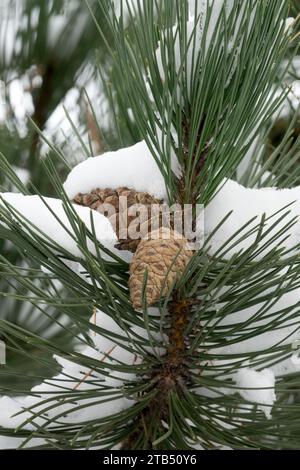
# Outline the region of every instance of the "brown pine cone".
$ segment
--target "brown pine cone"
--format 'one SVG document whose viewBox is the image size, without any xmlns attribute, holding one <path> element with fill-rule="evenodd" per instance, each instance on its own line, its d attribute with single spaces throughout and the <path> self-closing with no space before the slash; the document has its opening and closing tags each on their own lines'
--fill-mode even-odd
<svg viewBox="0 0 300 470">
<path fill-rule="evenodd" d="M 117 212 L 119 211 L 119 201 L 120 197 L 127 197 L 127 204 L 128 208 L 135 204 L 147 205 L 156 204 L 162 204 L 162 200 L 157 199 L 147 193 L 128 189 L 127 187 L 120 187 L 114 190 L 109 188 L 103 189 L 96 189 L 90 192 L 85 194 L 80 193 L 73 199 L 74 203 L 96 210 L 98 210 L 98 207 L 103 204 L 110 204 L 114 206 Z"/>
<path fill-rule="evenodd" d="M 163 228 L 162 229 L 152 232 L 147 240 L 143 239 L 140 243 L 134 256 L 130 266 L 130 279 L 129 281 L 130 295 L 134 308 L 138 309 L 142 307 L 143 286 L 145 273 L 147 271 L 146 299 L 148 307 L 157 302 L 161 297 L 169 294 L 174 285 L 180 278 L 193 254 L 192 250 L 188 250 L 188 243 L 186 239 L 174 231 Z"/>
<path fill-rule="evenodd" d="M 147 233 L 151 232 L 151 226 L 154 222 L 151 213 L 151 205 L 161 206 L 163 201 L 155 198 L 147 193 L 131 190 L 125 187 L 121 187 L 114 190 L 108 188 L 104 189 L 96 189 L 86 194 L 79 194 L 74 198 L 73 202 L 80 205 L 96 210 L 102 214 L 109 218 L 118 237 L 119 241 L 117 248 L 121 250 L 126 250 L 135 252 L 141 240 Z M 124 238 L 121 232 L 121 228 L 119 222 L 119 218 L 123 213 L 123 218 L 128 217 L 122 223 L 124 227 L 128 228 L 137 234 L 135 238 L 129 236 Z M 142 227 L 137 219 L 137 211 L 139 206 L 141 207 L 143 218 Z M 157 228 L 161 227 L 163 224 L 161 215 L 158 215 L 159 219 L 157 223 Z M 114 214 L 109 214 L 108 205 L 111 205 L 114 210 Z M 122 197 L 126 198 L 126 207 L 123 206 L 120 198 Z M 126 209 L 129 210 L 130 208 L 134 209 L 133 213 L 126 214 Z"/>
</svg>

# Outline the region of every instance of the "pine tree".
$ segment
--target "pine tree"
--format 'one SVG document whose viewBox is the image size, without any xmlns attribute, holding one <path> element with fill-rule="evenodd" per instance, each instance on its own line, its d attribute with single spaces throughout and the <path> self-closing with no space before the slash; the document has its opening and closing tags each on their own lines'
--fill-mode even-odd
<svg viewBox="0 0 300 470">
<path fill-rule="evenodd" d="M 110 68 L 101 72 L 102 85 L 109 99 L 120 150 L 89 158 L 73 168 L 63 185 L 61 167 L 69 164 L 64 151 L 48 141 L 52 152 L 40 164 L 57 198 L 49 197 L 35 184 L 28 189 L 17 177 L 5 156 L 1 156 L 1 171 L 20 194 L 2 192 L 0 238 L 12 242 L 25 261 L 21 265 L 2 255 L 1 276 L 14 280 L 10 296 L 39 307 L 41 318 L 47 313 L 44 307 L 54 308 L 58 315 L 55 322 L 78 341 L 74 349 L 0 318 L 0 328 L 9 350 L 27 351 L 25 345 L 30 343 L 41 353 L 37 360 L 48 372 L 35 378 L 40 382 L 27 397 L 9 398 L 13 391 L 1 380 L 0 434 L 6 437 L 3 446 L 68 449 L 96 448 L 149 449 L 298 449 L 300 444 L 299 399 L 300 372 L 299 365 L 299 220 L 300 202 L 298 162 L 300 138 L 290 137 L 297 119 L 295 115 L 278 145 L 269 148 L 270 132 L 289 93 L 289 79 L 293 75 L 297 21 L 289 19 L 289 4 L 280 0 L 190 0 L 151 0 L 121 1 L 119 11 L 111 0 L 98 1 L 97 6 L 87 1 L 87 8 L 110 58 Z M 122 215 L 120 197 L 124 195 L 131 208 L 140 203 L 145 207 L 145 220 L 139 219 L 132 229 L 146 229 L 148 240 L 141 231 L 133 244 L 121 236 L 121 229 L 103 209 L 105 203 Z M 171 236 L 164 241 L 165 226 L 149 230 L 154 218 L 148 206 L 159 202 L 178 207 L 170 221 Z M 176 241 L 176 213 L 181 221 L 187 204 L 191 207 L 192 226 L 202 245 L 192 245 L 189 237 Z M 94 153 L 82 142 L 82 152 L 91 157 Z M 99 25 L 99 18 L 105 18 L 109 34 Z M 126 212 L 124 222 L 127 229 L 133 220 Z M 161 208 L 156 219 L 160 225 L 164 217 Z M 61 316 L 69 320 L 61 326 Z M 51 368 L 53 377 L 47 380 Z"/>
</svg>

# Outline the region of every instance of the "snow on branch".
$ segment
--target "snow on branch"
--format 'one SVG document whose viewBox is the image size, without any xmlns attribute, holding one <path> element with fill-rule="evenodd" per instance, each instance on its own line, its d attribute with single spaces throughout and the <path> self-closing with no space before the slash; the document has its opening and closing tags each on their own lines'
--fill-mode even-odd
<svg viewBox="0 0 300 470">
<path fill-rule="evenodd" d="M 115 189 L 122 186 L 136 189 L 138 191 L 144 191 L 158 198 L 162 198 L 166 197 L 166 190 L 163 178 L 159 169 L 152 155 L 145 142 L 143 141 L 131 147 L 112 152 L 108 152 L 102 155 L 85 160 L 74 168 L 69 175 L 64 185 L 64 189 L 71 200 L 79 193 L 86 193 L 98 188 L 108 188 Z"/>
<path fill-rule="evenodd" d="M 275 378 L 274 374 L 271 370 L 267 369 L 259 372 L 248 368 L 239 370 L 236 375 L 236 385 L 240 388 L 239 392 L 242 397 L 249 402 L 258 404 L 258 407 L 265 415 L 269 420 L 271 417 L 272 408 L 276 400 L 276 395 L 274 390 L 275 384 Z"/>
<path fill-rule="evenodd" d="M 0 427 L 15 429 L 19 427 L 32 432 L 39 426 L 45 425 L 50 418 L 54 419 L 52 427 L 55 427 L 55 418 L 59 416 L 59 421 L 68 424 L 84 423 L 90 420 L 103 419 L 132 406 L 134 402 L 124 397 L 121 389 L 125 381 L 135 380 L 134 374 L 113 371 L 109 370 L 109 364 L 118 364 L 122 363 L 126 365 L 138 364 L 140 361 L 135 354 L 128 351 L 113 341 L 91 331 L 90 335 L 94 342 L 94 347 L 87 346 L 81 347 L 79 352 L 82 357 L 91 360 L 99 361 L 99 365 L 107 362 L 108 366 L 105 374 L 81 365 L 79 360 L 74 355 L 74 362 L 55 356 L 54 357 L 62 369 L 58 375 L 34 387 L 31 391 L 31 395 L 12 398 L 4 396 L 0 399 Z M 91 319 L 92 325 L 100 327 L 108 333 L 113 332 L 121 337 L 124 336 L 124 331 L 108 316 L 99 311 Z M 12 437 L 0 438 L 0 449 L 18 446 L 23 440 Z M 84 392 L 90 390 L 96 390 L 106 386 L 106 394 L 101 400 L 101 396 L 90 399 L 84 398 Z M 28 447 L 45 443 L 43 439 L 34 439 L 28 442 Z M 77 391 L 77 401 L 67 396 L 70 391 Z M 34 418 L 32 423 L 22 426 L 26 420 L 32 419 L 34 413 L 40 413 L 38 417 Z M 111 399 L 107 400 L 108 393 L 111 393 Z M 51 400 L 47 403 L 42 403 L 47 400 Z M 136 329 L 136 334 L 141 333 Z"/>
<path fill-rule="evenodd" d="M 300 241 L 300 187 L 289 189 L 266 188 L 260 189 L 253 189 L 247 188 L 232 180 L 224 180 L 215 196 L 205 209 L 205 233 L 206 237 L 210 236 L 227 215 L 232 211 L 232 215 L 224 222 L 219 230 L 215 233 L 210 241 L 212 254 L 216 253 L 220 248 L 231 237 L 245 224 L 255 218 L 255 225 L 259 224 L 262 217 L 270 218 L 269 225 L 277 220 L 275 214 L 280 211 L 290 213 L 275 227 L 278 231 L 294 218 L 296 223 L 284 233 L 284 237 L 289 237 L 285 242 L 286 248 L 294 248 Z M 88 159 L 76 166 L 69 175 L 64 185 L 64 189 L 71 200 L 79 193 L 85 193 L 100 188 L 109 188 L 113 189 L 124 186 L 137 191 L 144 191 L 156 197 L 166 199 L 166 190 L 165 183 L 160 171 L 145 142 L 143 141 L 134 146 Z M 246 249 L 254 242 L 257 234 L 253 233 L 227 253 L 227 257 L 231 256 L 235 250 Z M 270 238 L 277 232 L 273 232 L 269 234 Z M 274 246 L 270 243 L 270 249 Z"/>
<path fill-rule="evenodd" d="M 9 209 L 10 213 L 17 222 L 21 223 L 20 218 L 24 218 L 28 228 L 43 238 L 52 241 L 60 247 L 77 257 L 83 254 L 79 246 L 73 229 L 67 214 L 64 208 L 61 200 L 50 198 L 42 198 L 38 196 L 26 196 L 21 194 L 9 193 L 0 193 L 0 207 Z M 108 219 L 96 212 L 84 207 L 73 205 L 75 213 L 92 234 L 92 220 L 93 220 L 96 238 L 104 246 L 111 250 L 117 241 L 117 237 Z M 95 248 L 92 240 L 87 240 L 88 247 L 91 252 L 95 253 Z"/>
</svg>

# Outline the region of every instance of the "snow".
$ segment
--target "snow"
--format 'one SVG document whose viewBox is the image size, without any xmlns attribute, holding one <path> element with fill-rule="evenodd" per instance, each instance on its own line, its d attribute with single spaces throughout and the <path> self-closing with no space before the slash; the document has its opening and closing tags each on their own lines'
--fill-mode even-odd
<svg viewBox="0 0 300 470">
<path fill-rule="evenodd" d="M 8 18 L 7 15 L 1 15 L 0 20 L 0 55 L 2 63 L 9 63 L 12 58 L 14 53 L 15 43 L 17 33 L 17 29 L 18 25 L 16 20 L 12 18 Z"/>
<path fill-rule="evenodd" d="M 30 25 L 32 29 L 36 29 L 38 27 L 39 21 L 40 12 L 40 8 L 36 6 L 37 7 L 32 8 L 30 15 Z"/>
<path fill-rule="evenodd" d="M 80 352 L 85 356 L 107 362 L 108 366 L 106 370 L 108 376 L 97 373 L 61 357 L 55 357 L 63 369 L 59 375 L 31 390 L 38 396 L 30 396 L 13 399 L 4 396 L 0 401 L 0 409 L 5 411 L 0 415 L 0 426 L 15 428 L 23 423 L 29 412 L 27 411 L 15 417 L 11 416 L 29 406 L 37 406 L 35 411 L 43 409 L 41 401 L 51 396 L 55 407 L 47 412 L 47 417 L 42 415 L 34 421 L 36 425 L 41 425 L 47 419 L 61 414 L 60 419 L 66 423 L 83 422 L 87 420 L 105 417 L 129 407 L 134 403 L 122 395 L 121 388 L 124 381 L 134 380 L 134 375 L 115 371 L 110 373 L 109 364 L 127 364 L 140 363 L 134 352 L 129 352 L 109 338 L 109 332 L 113 332 L 123 337 L 124 346 L 133 333 L 144 336 L 148 333 L 142 329 L 125 330 L 110 317 L 98 311 L 91 321 L 102 328 L 107 332 L 106 337 L 91 332 L 90 336 L 94 339 L 95 347 L 84 347 Z M 297 207 L 299 212 L 299 189 L 278 191 L 274 189 L 256 190 L 248 190 L 229 179 L 206 209 L 206 230 L 210 231 L 229 210 L 234 209 L 234 219 L 225 229 L 222 234 L 224 242 L 231 233 L 252 215 L 266 210 L 271 212 L 298 197 Z M 145 143 L 129 148 L 86 161 L 95 165 L 91 172 L 86 172 L 86 178 L 77 179 L 71 172 L 73 180 L 69 179 L 69 191 L 78 192 L 83 191 L 82 182 L 86 192 L 96 186 L 100 186 L 98 176 L 105 170 L 103 180 L 111 185 L 113 180 L 116 186 L 128 184 L 128 178 L 133 176 L 130 171 L 121 173 L 117 182 L 112 168 L 120 168 L 118 158 L 124 158 L 123 169 L 130 169 L 135 157 L 144 161 Z M 235 384 L 240 388 L 239 393 L 246 400 L 257 405 L 260 410 L 269 418 L 276 399 L 274 388 L 275 384 L 275 372 L 270 369 L 259 372 L 249 368 L 239 370 L 235 377 Z M 70 251 L 76 250 L 73 240 L 68 240 L 60 225 L 45 207 L 41 199 L 36 196 L 25 196 L 7 193 L 2 198 L 21 210 L 23 215 Z M 118 391 L 119 397 L 111 402 L 97 403 L 92 400 L 78 400 L 78 406 L 86 405 L 86 408 L 74 409 L 74 404 L 67 403 L 67 395 L 62 399 L 62 390 L 66 391 L 75 388 L 81 391 L 97 387 L 97 383 L 90 383 L 91 373 L 93 381 L 99 381 L 109 387 L 112 392 Z M 226 347 L 212 353 L 228 355 L 245 351 L 264 350 L 268 345 L 281 340 L 278 336 L 287 333 L 284 329 L 278 332 L 271 332 L 248 342 L 242 342 L 235 346 Z M 94 214 L 96 228 L 99 238 L 103 243 L 103 235 L 107 230 L 109 235 L 108 239 L 115 238 L 111 228 L 105 227 L 106 218 L 95 212 Z M 224 319 L 224 325 L 229 322 L 247 321 L 260 306 L 256 306 L 247 311 L 241 312 Z M 64 223 L 68 224 L 60 201 L 46 198 L 46 201 Z M 273 308 L 278 310 L 288 302 L 295 305 L 295 297 L 300 298 L 300 291 L 291 292 L 289 299 L 283 297 Z M 73 206 L 84 223 L 89 224 L 90 210 Z M 6 448 L 15 446 L 20 441 L 9 438 L 1 438 L 0 445 Z M 289 365 L 286 360 L 279 373 L 290 371 L 290 366 L 296 368 L 291 359 Z M 134 178 L 140 185 L 143 174 L 136 173 Z M 88 175 L 92 176 L 92 186 L 86 187 L 89 183 Z M 163 194 L 164 187 L 160 179 L 160 190 Z M 215 240 L 214 249 L 218 248 L 218 240 Z M 149 180 L 144 179 L 143 184 L 149 184 Z M 137 170 L 144 171 L 143 164 Z M 149 158 L 148 150 L 145 158 Z M 77 168 L 84 166 L 82 162 Z M 148 190 L 145 185 L 142 190 Z M 32 429 L 31 425 L 25 428 Z"/>
<path fill-rule="evenodd" d="M 5 99 L 5 84 L 4 82 L 0 80 L 0 125 L 5 122 L 6 117 L 7 113 Z"/>
<path fill-rule="evenodd" d="M 169 72 L 170 64 L 174 62 L 176 76 L 180 76 L 183 70 L 185 70 L 187 89 L 190 95 L 198 60 L 204 61 L 211 47 L 215 47 L 216 39 L 221 35 L 224 28 L 224 18 L 229 19 L 235 5 L 235 0 L 189 0 L 189 20 L 186 25 L 186 37 L 184 38 L 188 46 L 187 51 L 182 51 L 181 40 L 179 29 L 177 25 L 173 26 L 172 31 L 172 35 L 174 39 L 174 45 L 171 57 L 165 43 L 168 44 L 169 38 L 166 42 L 164 37 L 159 43 L 156 53 L 157 63 L 161 79 L 164 83 Z M 241 50 L 241 43 L 240 36 L 246 10 L 248 6 L 247 2 L 242 2 L 236 21 L 232 27 L 231 34 L 227 47 L 227 55 L 232 54 L 234 58 L 231 66 L 228 70 L 227 75 L 226 86 L 228 86 L 232 78 L 236 68 Z M 249 24 L 247 32 L 243 32 L 244 38 L 247 33 L 246 39 L 250 38 L 257 11 L 257 5 L 254 4 L 251 11 Z M 288 18 L 285 22 L 285 30 L 286 34 L 291 34 L 293 30 L 292 26 L 295 22 L 294 18 Z M 179 82 L 177 93 L 178 101 L 181 100 L 180 84 Z M 222 47 L 219 47 L 219 53 L 224 54 Z"/>
<path fill-rule="evenodd" d="M 276 400 L 276 396 L 274 388 L 275 386 L 275 379 L 274 374 L 271 370 L 267 369 L 259 372 L 249 368 L 247 369 L 240 369 L 236 375 L 236 386 L 243 390 L 239 390 L 240 395 L 246 400 L 252 403 L 258 404 L 258 407 L 265 415 L 269 420 L 271 417 L 272 408 Z"/>
<path fill-rule="evenodd" d="M 220 16 L 223 6 L 227 15 L 228 16 L 232 10 L 235 0 L 188 0 L 189 8 L 190 18 L 194 18 L 197 13 L 197 16 L 201 15 L 202 11 L 206 16 L 207 12 L 207 4 L 213 8 L 212 15 L 214 16 L 213 21 L 216 22 Z"/>
<path fill-rule="evenodd" d="M 274 120 L 280 118 L 288 118 L 292 116 L 295 112 L 299 110 L 300 102 L 300 80 L 296 80 L 291 84 L 289 86 L 290 88 L 285 99 L 281 108 L 280 109 L 279 113 L 274 115 Z M 279 89 L 276 96 L 280 97 L 283 91 L 286 91 L 286 84 L 284 89 Z"/>
<path fill-rule="evenodd" d="M 64 249 L 76 256 L 82 255 L 81 251 L 77 244 L 74 232 L 63 206 L 62 201 L 50 198 L 41 198 L 38 196 L 25 196 L 21 194 L 7 193 L 0 193 L 1 198 L 0 205 L 4 206 L 7 202 L 13 209 L 17 211 L 17 216 L 21 216 L 35 226 L 30 228 L 44 238 L 50 239 Z M 78 217 L 83 221 L 87 228 L 91 231 L 91 214 L 94 222 L 96 238 L 107 248 L 112 249 L 118 240 L 108 219 L 99 213 L 80 206 L 74 205 L 73 208 Z M 87 241 L 90 252 L 95 253 L 95 248 L 91 240 Z"/>
<path fill-rule="evenodd" d="M 15 166 L 12 166 L 12 168 L 14 172 L 18 177 L 23 184 L 26 185 L 28 184 L 30 177 L 30 172 L 26 169 Z"/>
<path fill-rule="evenodd" d="M 16 449 L 24 443 L 24 439 L 22 438 L 18 438 L 9 436 L 5 437 L 6 436 L 0 436 L 0 450 L 7 450 L 11 449 L 15 450 Z M 34 438 L 28 443 L 23 447 L 26 449 L 35 446 L 37 446 L 45 444 L 45 440 L 38 438 Z"/>
<path fill-rule="evenodd" d="M 53 15 L 49 18 L 47 36 L 47 40 L 49 48 L 54 49 L 55 49 L 59 40 L 61 36 L 64 32 L 68 24 L 68 18 L 66 15 L 62 14 L 56 14 L 58 15 Z"/>
<path fill-rule="evenodd" d="M 221 353 L 234 354 L 241 354 L 249 352 L 265 351 L 277 344 L 291 344 L 297 337 L 295 318 L 291 319 L 287 313 L 286 323 L 282 319 L 282 328 L 274 331 L 261 334 L 242 342 L 226 346 L 218 350 L 214 350 L 217 354 Z M 219 325 L 224 326 L 232 326 L 253 320 L 251 327 L 266 325 L 270 319 L 264 317 L 262 313 L 258 318 L 257 312 L 263 309 L 264 303 L 259 303 L 251 307 L 233 313 L 223 318 Z M 272 305 L 268 305 L 267 311 L 269 315 L 276 315 L 276 313 L 281 312 L 286 308 L 290 308 L 289 315 L 295 310 L 295 317 L 299 309 L 298 303 L 300 299 L 300 288 L 297 288 L 279 297 L 275 296 L 273 300 Z M 219 304 L 218 309 L 220 310 L 224 305 Z M 284 277 L 285 272 L 283 270 L 280 276 Z M 270 288 L 265 293 L 270 293 Z"/>
<path fill-rule="evenodd" d="M 177 75 L 181 72 L 183 64 L 186 72 L 188 93 L 190 93 L 197 61 L 201 56 L 201 48 L 202 50 L 202 61 L 224 26 L 223 11 L 227 19 L 229 18 L 234 6 L 234 0 L 198 0 L 195 2 L 192 0 L 189 3 L 190 18 L 186 26 L 186 42 L 188 46 L 187 52 L 182 52 L 179 30 L 176 24 L 172 29 L 172 33 L 174 40 L 174 47 L 172 51 L 172 56 L 174 52 L 175 70 Z M 237 39 L 240 29 L 245 11 L 246 1 L 241 7 L 235 26 L 229 41 L 227 53 L 229 54 L 233 53 L 236 57 L 233 63 L 231 70 L 228 70 L 227 85 L 228 85 L 233 75 L 237 62 L 237 58 L 240 51 L 240 47 L 237 43 Z M 157 63 L 162 80 L 165 81 L 166 75 L 165 67 L 169 68 L 170 57 L 165 49 L 164 40 L 159 42 L 159 46 L 156 52 Z M 249 36 L 250 36 L 256 8 L 253 8 L 249 28 Z M 178 99 L 181 99 L 180 86 L 178 86 Z M 167 64 L 164 67 L 164 56 Z M 222 54 L 222 47 L 220 51 Z"/>
<path fill-rule="evenodd" d="M 51 49 L 51 55 L 60 60 L 68 58 L 77 46 L 84 30 L 91 19 L 86 8 L 82 7 L 82 2 L 75 0 L 71 2 L 66 2 L 65 8 L 61 8 L 62 14 L 54 14 L 49 17 L 46 46 Z M 22 40 L 16 33 L 27 31 L 29 19 L 32 30 L 35 38 L 40 18 L 41 10 L 39 6 L 32 8 L 30 18 L 24 14 L 24 2 L 16 2 L 14 9 L 15 14 L 8 17 L 6 8 L 2 8 L 2 2 L 0 2 L 1 15 L 0 20 L 0 46 L 1 57 L 8 64 L 15 53 L 17 57 L 22 50 Z M 61 147 L 66 144 L 70 147 L 69 154 L 79 160 L 78 155 L 82 154 L 82 150 L 78 151 L 78 143 L 75 138 L 70 123 L 66 118 L 63 106 L 64 104 L 76 128 L 88 147 L 88 139 L 85 135 L 85 128 L 80 117 L 82 110 L 75 100 L 73 90 L 60 104 L 54 116 L 51 115 L 45 129 L 45 137 Z M 28 133 L 28 115 L 32 116 L 34 108 L 30 89 L 40 88 L 42 80 L 40 75 L 31 74 L 32 67 L 22 76 L 14 70 L 10 72 L 6 70 L 7 93 L 16 120 L 15 124 L 21 137 L 25 137 Z M 0 123 L 5 120 L 10 111 L 2 98 L 2 85 L 0 81 Z M 86 68 L 95 69 L 93 65 L 89 64 L 82 69 L 76 78 L 76 86 L 85 74 Z M 49 147 L 42 140 L 42 154 L 49 152 Z M 77 85 L 80 90 L 88 84 L 84 82 Z M 90 97 L 98 111 L 98 103 L 95 104 L 95 96 Z M 31 83 L 24 83 L 27 77 L 31 77 Z M 48 2 L 47 8 L 50 12 L 52 2 Z M 97 93 L 99 96 L 99 84 L 97 78 Z M 76 141 L 77 146 L 74 150 L 74 141 Z"/>
<path fill-rule="evenodd" d="M 156 163 L 152 155 L 145 142 L 143 141 L 131 147 L 112 152 L 108 152 L 99 156 L 89 158 L 78 165 L 71 171 L 64 185 L 64 189 L 71 200 L 79 193 L 86 193 L 98 188 L 108 188 L 115 189 L 122 186 L 135 189 L 138 191 L 144 191 L 161 199 L 166 198 L 166 190 L 164 180 Z"/>
<path fill-rule="evenodd" d="M 48 119 L 45 128 L 44 132 L 46 137 L 50 140 L 59 132 L 64 136 L 69 136 L 72 129 L 72 122 L 74 126 L 78 129 L 80 129 L 80 122 L 79 111 L 77 105 L 79 98 L 80 94 L 78 89 L 74 87 L 69 90 L 64 97 L 63 101 L 56 107 Z M 45 153 L 50 150 L 48 146 L 44 141 L 43 145 L 42 152 Z M 71 121 L 71 123 L 67 118 L 66 118 L 66 110 Z"/>
<path fill-rule="evenodd" d="M 285 32 L 286 32 L 290 33 L 295 25 L 296 20 L 294 19 L 296 18 L 290 17 L 286 19 L 285 24 Z"/>
<path fill-rule="evenodd" d="M 254 217 L 257 219 L 248 229 L 252 228 L 260 222 L 263 215 L 270 217 L 290 204 L 293 204 L 276 217 L 273 217 L 268 224 L 269 226 L 275 222 L 284 213 L 289 211 L 289 215 L 277 224 L 276 228 L 262 241 L 265 242 L 273 236 L 285 225 L 295 217 L 297 223 L 285 233 L 284 238 L 288 233 L 289 237 L 284 243 L 284 247 L 291 249 L 294 248 L 296 244 L 300 243 L 300 187 L 289 189 L 265 188 L 257 189 L 247 188 L 232 180 L 227 180 L 222 183 L 223 185 L 219 191 L 205 209 L 205 233 L 208 237 L 230 211 L 234 212 L 225 222 L 217 233 L 212 238 L 211 243 L 211 253 L 215 253 L 232 236 Z M 239 250 L 248 248 L 255 240 L 257 233 L 255 233 L 244 240 L 229 251 L 226 256 L 229 258 L 235 252 Z M 278 242 L 269 243 L 268 250 L 272 249 Z"/>
<path fill-rule="evenodd" d="M 65 59 L 73 53 L 79 42 L 84 30 L 88 26 L 88 22 L 90 18 L 88 12 L 84 9 L 76 12 L 76 3 L 73 8 L 69 6 L 68 15 L 64 13 L 56 15 L 52 15 L 49 19 L 48 23 L 47 40 L 49 48 L 53 50 L 54 54 L 61 59 Z"/>
<path fill-rule="evenodd" d="M 80 94 L 79 89 L 86 88 L 91 71 L 84 69 L 77 81 L 75 86 L 68 91 L 62 100 L 50 115 L 44 127 L 43 134 L 48 141 L 60 148 L 68 155 L 68 161 L 72 164 L 76 164 L 84 158 L 85 153 L 82 145 L 77 136 L 74 136 L 74 128 L 76 128 L 78 133 L 81 137 L 87 150 L 89 147 L 88 136 L 86 132 L 86 128 L 82 121 L 82 106 L 80 103 Z M 89 86 L 87 91 L 90 99 L 98 111 L 98 96 L 93 88 Z M 46 141 L 41 140 L 41 152 L 42 156 L 46 155 L 49 151 L 49 146 Z"/>
<path fill-rule="evenodd" d="M 60 59 L 65 59 L 73 53 L 79 42 L 84 30 L 88 25 L 90 17 L 87 9 L 82 8 L 81 2 L 75 0 L 72 2 L 65 2 L 64 7 L 60 11 L 60 13 L 50 15 L 48 19 L 47 30 L 47 44 L 49 48 L 56 57 Z"/>
<path fill-rule="evenodd" d="M 25 420 L 31 417 L 31 412 L 26 408 L 33 407 L 34 412 L 41 411 L 41 416 L 34 418 L 33 423 L 24 425 L 24 429 L 33 430 L 38 426 L 42 425 L 50 418 L 59 417 L 60 422 L 69 423 L 83 423 L 89 420 L 97 420 L 119 412 L 133 405 L 134 401 L 127 398 L 123 392 L 124 383 L 135 379 L 135 374 L 118 371 L 117 366 L 121 364 L 127 365 L 140 364 L 142 360 L 132 345 L 132 352 L 126 351 L 130 340 L 134 346 L 134 338 L 147 336 L 146 330 L 136 327 L 125 329 L 110 317 L 101 311 L 97 311 L 90 319 L 90 323 L 101 328 L 105 335 L 100 335 L 91 330 L 90 337 L 93 341 L 94 347 L 81 345 L 77 351 L 86 358 L 98 360 L 102 364 L 107 363 L 108 366 L 103 374 L 75 362 L 58 356 L 53 356 L 62 368 L 58 375 L 31 389 L 32 395 L 15 398 L 5 397 L 0 398 L 0 432 L 2 427 L 14 429 L 23 425 Z M 97 390 L 101 386 L 105 386 L 112 395 L 117 393 L 117 398 L 113 400 L 101 402 L 100 396 L 90 399 L 78 398 L 76 402 L 68 403 L 68 390 L 76 389 L 79 393 L 88 390 Z M 12 438 L 1 438 L 0 443 L 0 449 L 13 448 L 23 441 Z M 116 345 L 115 341 L 109 338 L 112 333 L 119 336 L 120 345 Z M 43 409 L 48 407 L 53 405 L 53 409 L 47 409 L 47 413 L 42 413 Z M 42 400 L 52 399 L 50 403 L 43 405 Z M 112 372 L 111 365 L 117 367 Z M 28 445 L 34 445 L 31 441 Z"/>
<path fill-rule="evenodd" d="M 34 107 L 31 93 L 24 91 L 24 85 L 20 79 L 14 79 L 9 86 L 9 95 L 10 103 L 14 111 L 16 118 L 20 121 L 24 120 L 27 114 L 31 115 L 34 111 Z"/>
<path fill-rule="evenodd" d="M 160 149 L 164 156 L 169 158 L 170 163 L 170 167 L 175 176 L 179 178 L 182 174 L 182 170 L 177 157 L 175 149 L 178 148 L 178 138 L 177 133 L 174 126 L 172 124 L 169 131 L 169 135 L 172 139 L 172 144 L 169 144 L 167 141 L 165 132 L 161 131 L 164 129 L 164 125 L 162 122 L 161 117 L 157 114 L 156 119 L 161 124 L 156 124 L 155 129 L 156 136 L 155 137 L 155 143 L 158 143 Z M 164 122 L 168 122 L 168 117 L 166 114 Z"/>
<path fill-rule="evenodd" d="M 2 427 L 11 428 L 17 428 L 21 424 L 22 424 L 24 420 L 30 417 L 30 413 L 26 413 L 21 417 L 20 415 L 14 416 L 16 414 L 20 411 L 21 407 L 21 403 L 15 399 L 5 396 L 0 399 L 1 419 L 0 424 Z"/>
<path fill-rule="evenodd" d="M 143 3 L 138 0 L 114 0 L 114 6 L 115 14 L 118 19 L 120 19 L 122 13 L 123 15 L 123 20 L 126 27 L 130 20 L 132 14 L 133 18 L 134 17 L 136 13 L 138 6 L 143 12 L 144 7 Z"/>
<path fill-rule="evenodd" d="M 244 157 L 241 162 L 238 166 L 237 171 L 237 175 L 238 181 L 243 180 L 243 179 L 249 170 L 252 166 L 253 162 L 258 161 L 259 161 L 262 154 L 264 150 L 264 147 L 260 134 L 253 139 L 252 143 L 249 144 L 248 149 L 245 154 Z M 257 165 L 256 163 L 256 167 L 257 169 Z"/>
<path fill-rule="evenodd" d="M 34 396 L 30 395 L 14 399 L 7 397 L 0 398 L 0 427 L 15 428 L 22 425 L 31 415 L 31 411 L 26 411 L 26 408 L 34 406 L 34 411 L 41 411 L 49 405 L 42 405 L 42 401 L 52 397 L 51 405 L 56 405 L 52 410 L 48 409 L 46 413 L 33 420 L 33 424 L 26 424 L 25 429 L 34 430 L 36 425 L 41 426 L 49 417 L 53 418 L 61 414 L 60 421 L 67 423 L 75 423 L 104 418 L 121 411 L 132 405 L 133 401 L 123 397 L 122 387 L 125 381 L 134 380 L 134 375 L 122 373 L 117 371 L 111 372 L 108 366 L 105 375 L 58 356 L 53 356 L 62 367 L 62 371 L 52 379 L 46 381 L 32 389 Z M 94 347 L 81 346 L 79 353 L 84 356 L 98 360 L 102 363 L 115 364 L 137 364 L 142 362 L 136 355 L 117 345 L 113 341 L 91 331 L 90 336 L 94 342 Z M 76 389 L 79 393 L 88 390 L 96 390 L 101 386 L 105 385 L 112 394 L 118 393 L 117 399 L 99 404 L 99 397 L 87 400 L 82 398 L 77 400 L 78 406 L 88 405 L 76 410 L 76 403 L 67 403 L 68 397 L 68 390 Z M 99 310 L 91 319 L 91 323 L 102 328 L 108 336 L 112 331 L 123 339 L 126 345 L 126 333 L 114 320 Z M 4 438 L 0 443 L 0 449 L 16 446 L 15 438 Z M 18 416 L 12 416 L 21 412 Z"/>
</svg>

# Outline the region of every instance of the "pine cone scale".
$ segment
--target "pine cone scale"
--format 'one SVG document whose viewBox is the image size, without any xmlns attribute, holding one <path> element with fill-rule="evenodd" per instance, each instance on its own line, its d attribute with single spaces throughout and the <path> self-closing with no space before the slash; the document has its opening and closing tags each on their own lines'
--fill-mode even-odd
<svg viewBox="0 0 300 470">
<path fill-rule="evenodd" d="M 141 240 L 150 230 L 152 218 L 151 207 L 154 205 L 161 206 L 164 202 L 146 193 L 138 192 L 125 187 L 121 187 L 114 190 L 109 188 L 103 189 L 96 189 L 86 194 L 78 194 L 73 200 L 74 203 L 93 209 L 107 216 L 106 212 L 110 204 L 113 207 L 115 212 L 115 216 L 108 217 L 114 228 L 119 239 L 119 243 L 115 246 L 120 250 L 127 250 L 134 253 L 136 250 Z M 130 215 L 125 211 L 136 205 L 142 206 L 143 210 L 147 210 L 147 219 L 140 227 L 138 222 L 134 223 L 137 215 Z M 129 238 L 125 239 L 120 239 L 120 228 L 119 217 L 123 218 L 122 222 L 126 228 L 135 226 L 137 233 L 139 230 L 140 236 L 136 239 Z M 123 208 L 119 201 L 121 197 L 126 199 L 126 203 L 127 207 Z"/>
<path fill-rule="evenodd" d="M 129 283 L 131 300 L 135 309 L 142 308 L 142 293 L 145 274 L 147 271 L 147 281 L 146 290 L 147 306 L 150 306 L 157 302 L 161 297 L 169 294 L 174 285 L 180 278 L 193 254 L 188 248 L 188 244 L 187 239 L 175 240 L 175 233 L 171 231 L 168 245 L 165 240 L 161 238 L 156 239 L 157 233 L 150 234 L 150 240 L 142 240 L 137 249 L 130 267 L 130 278 Z M 163 228 L 160 232 L 164 232 Z"/>
</svg>

